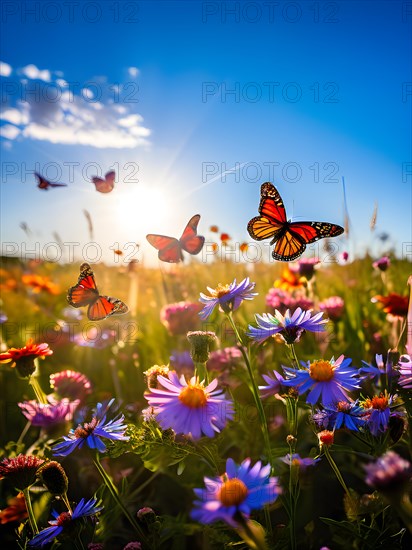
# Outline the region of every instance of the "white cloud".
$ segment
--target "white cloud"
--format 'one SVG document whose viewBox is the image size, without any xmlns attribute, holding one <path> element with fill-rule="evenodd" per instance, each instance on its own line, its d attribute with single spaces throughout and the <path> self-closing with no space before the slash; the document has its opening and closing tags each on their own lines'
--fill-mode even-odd
<svg viewBox="0 0 412 550">
<path fill-rule="evenodd" d="M 30 64 L 20 70 L 28 79 L 42 80 L 46 82 L 50 82 L 51 78 L 51 73 L 48 69 L 42 70 L 38 69 L 35 65 L 31 64 Z"/>
<path fill-rule="evenodd" d="M 0 61 L 0 75 L 2 76 L 9 77 L 12 71 L 12 67 L 8 64 Z"/>
<path fill-rule="evenodd" d="M 134 78 L 136 78 L 140 73 L 139 69 L 136 67 L 129 67 L 128 70 L 129 75 Z"/>
<path fill-rule="evenodd" d="M 0 119 L 1 119 L 16 125 L 26 124 L 30 121 L 27 115 L 24 111 L 14 108 L 10 108 L 0 112 Z"/>
<path fill-rule="evenodd" d="M 0 136 L 6 139 L 13 140 L 21 133 L 20 129 L 10 124 L 6 124 L 0 127 Z"/>
<path fill-rule="evenodd" d="M 132 148 L 147 145 L 151 131 L 144 125 L 143 116 L 133 111 L 137 106 L 128 103 L 121 105 L 112 101 L 113 86 L 105 82 L 101 84 L 97 94 L 85 84 L 83 88 L 72 90 L 67 81 L 55 72 L 52 73 L 48 70 L 39 70 L 35 65 L 28 65 L 18 71 L 27 78 L 41 80 L 39 94 L 27 94 L 24 103 L 8 97 L 1 119 L 6 122 L 1 128 L 2 136 L 8 140 L 13 140 L 18 136 L 28 139 L 50 142 L 55 144 L 82 145 L 98 148 Z M 50 98 L 50 87 L 59 87 L 59 93 Z M 21 77 L 20 82 L 22 86 L 30 86 L 30 82 Z"/>
</svg>

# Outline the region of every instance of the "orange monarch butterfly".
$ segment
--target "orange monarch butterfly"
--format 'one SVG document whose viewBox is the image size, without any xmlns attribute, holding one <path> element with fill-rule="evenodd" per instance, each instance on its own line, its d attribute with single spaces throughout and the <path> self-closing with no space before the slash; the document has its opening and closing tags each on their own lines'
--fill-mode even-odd
<svg viewBox="0 0 412 550">
<path fill-rule="evenodd" d="M 44 190 L 48 190 L 51 187 L 60 187 L 67 186 L 67 184 L 55 183 L 50 182 L 50 181 L 45 178 L 40 174 L 36 172 L 34 174 L 38 182 L 37 188 Z"/>
<path fill-rule="evenodd" d="M 114 187 L 115 177 L 115 171 L 110 171 L 105 174 L 104 179 L 96 176 L 92 177 L 92 180 L 96 187 L 96 190 L 101 193 L 108 193 L 112 191 Z"/>
<path fill-rule="evenodd" d="M 343 233 L 344 229 L 340 226 L 335 224 L 324 222 L 312 222 L 308 221 L 300 222 L 292 222 L 287 220 L 285 208 L 279 193 L 272 183 L 268 182 L 261 185 L 261 198 L 259 206 L 259 210 L 260 216 L 254 218 L 249 221 L 247 228 L 250 235 L 253 239 L 260 241 L 268 238 L 272 238 L 271 244 L 275 245 L 271 255 L 275 260 L 286 261 L 292 261 L 299 257 L 305 250 L 307 244 L 312 243 L 322 238 L 334 237 Z"/>
<path fill-rule="evenodd" d="M 172 263 L 177 263 L 184 260 L 182 250 L 194 255 L 198 254 L 202 249 L 206 238 L 197 235 L 197 227 L 200 219 L 200 215 L 194 215 L 189 221 L 179 240 L 175 238 L 162 235 L 152 234 L 148 234 L 146 237 L 149 243 L 159 251 L 158 256 L 161 261 Z"/>
<path fill-rule="evenodd" d="M 80 273 L 78 283 L 69 289 L 67 297 L 69 304 L 76 308 L 88 306 L 87 316 L 90 320 L 95 321 L 104 319 L 111 315 L 127 313 L 129 308 L 120 300 L 115 298 L 100 295 L 95 283 L 94 274 L 89 264 L 83 263 L 80 267 Z"/>
</svg>

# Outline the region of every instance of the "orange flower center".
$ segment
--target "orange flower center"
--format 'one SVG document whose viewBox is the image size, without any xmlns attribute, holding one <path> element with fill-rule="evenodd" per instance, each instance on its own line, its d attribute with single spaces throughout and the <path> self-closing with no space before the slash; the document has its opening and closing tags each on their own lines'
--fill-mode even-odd
<svg viewBox="0 0 412 550">
<path fill-rule="evenodd" d="M 236 478 L 232 478 L 224 482 L 218 493 L 217 498 L 221 501 L 224 506 L 231 506 L 240 504 L 244 501 L 248 494 L 248 490 L 246 486 L 240 479 Z"/>
<path fill-rule="evenodd" d="M 334 375 L 334 368 L 330 362 L 322 360 L 317 360 L 310 364 L 309 372 L 312 379 L 318 382 L 322 382 L 331 380 Z"/>
<path fill-rule="evenodd" d="M 201 408 L 205 406 L 207 402 L 207 397 L 203 387 L 197 386 L 191 386 L 189 385 L 180 392 L 179 399 L 184 405 L 194 409 Z"/>
<path fill-rule="evenodd" d="M 339 412 L 343 412 L 346 413 L 350 411 L 351 407 L 351 403 L 343 401 L 339 401 L 337 405 L 337 409 Z"/>
<path fill-rule="evenodd" d="M 211 292 L 211 296 L 213 297 L 220 298 L 230 292 L 230 286 L 229 284 L 223 285 L 220 282 L 217 287 L 213 290 Z"/>
<path fill-rule="evenodd" d="M 74 434 L 77 439 L 81 439 L 81 438 L 85 439 L 94 432 L 98 422 L 96 418 L 93 418 L 91 422 L 89 423 L 85 423 L 84 425 L 80 425 L 75 429 Z"/>
<path fill-rule="evenodd" d="M 385 410 L 388 406 L 388 402 L 389 404 L 388 398 L 382 395 L 380 397 L 376 396 L 371 399 L 369 399 L 365 400 L 365 407 L 367 408 L 371 408 L 381 410 Z"/>
</svg>

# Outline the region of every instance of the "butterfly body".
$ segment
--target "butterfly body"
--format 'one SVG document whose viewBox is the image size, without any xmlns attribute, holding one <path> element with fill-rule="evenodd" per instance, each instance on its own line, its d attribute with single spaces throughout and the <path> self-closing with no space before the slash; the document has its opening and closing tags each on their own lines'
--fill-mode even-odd
<svg viewBox="0 0 412 550">
<path fill-rule="evenodd" d="M 35 171 L 35 176 L 38 182 L 37 188 L 44 190 L 48 190 L 49 188 L 58 187 L 62 187 L 67 186 L 67 184 L 55 183 L 50 182 L 50 181 L 45 178 L 40 174 L 36 172 Z"/>
<path fill-rule="evenodd" d="M 184 230 L 180 239 L 169 237 L 164 235 L 150 234 L 146 236 L 148 242 L 158 250 L 158 258 L 162 261 L 170 263 L 178 263 L 184 260 L 183 251 L 185 251 L 193 255 L 198 254 L 202 249 L 204 244 L 205 238 L 202 236 L 197 235 L 197 227 L 200 219 L 200 215 L 194 215 L 189 221 Z"/>
<path fill-rule="evenodd" d="M 78 283 L 69 289 L 67 297 L 69 304 L 76 308 L 88 306 L 87 315 L 90 320 L 95 321 L 104 319 L 112 315 L 127 313 L 128 307 L 121 300 L 107 296 L 100 295 L 96 285 L 93 272 L 89 264 L 83 263 L 80 267 L 80 273 Z"/>
<path fill-rule="evenodd" d="M 112 191 L 114 187 L 115 177 L 115 171 L 110 171 L 105 174 L 104 179 L 97 176 L 91 178 L 96 187 L 96 191 L 103 193 L 108 193 Z"/>
<path fill-rule="evenodd" d="M 322 238 L 334 237 L 342 234 L 344 230 L 341 226 L 332 223 L 311 221 L 296 222 L 288 221 L 286 217 L 286 211 L 281 197 L 276 188 L 271 183 L 267 182 L 261 186 L 261 198 L 259 206 L 259 211 L 260 215 L 250 220 L 247 227 L 249 233 L 252 238 L 259 241 L 271 238 L 270 244 L 275 246 L 272 252 L 272 257 L 277 260 L 284 261 L 292 261 L 298 258 L 306 250 L 306 245 L 314 242 Z"/>
</svg>

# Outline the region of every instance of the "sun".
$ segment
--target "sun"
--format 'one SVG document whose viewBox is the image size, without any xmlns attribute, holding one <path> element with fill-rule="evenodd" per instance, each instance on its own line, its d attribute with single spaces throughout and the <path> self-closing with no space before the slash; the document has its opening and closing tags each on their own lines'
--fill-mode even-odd
<svg viewBox="0 0 412 550">
<path fill-rule="evenodd" d="M 168 215 L 170 211 L 171 197 L 165 191 L 155 187 L 140 183 L 131 189 L 127 189 L 117 196 L 116 213 L 117 222 L 127 233 L 135 235 L 140 238 L 144 237 L 147 233 L 154 232 L 161 219 Z"/>
</svg>

